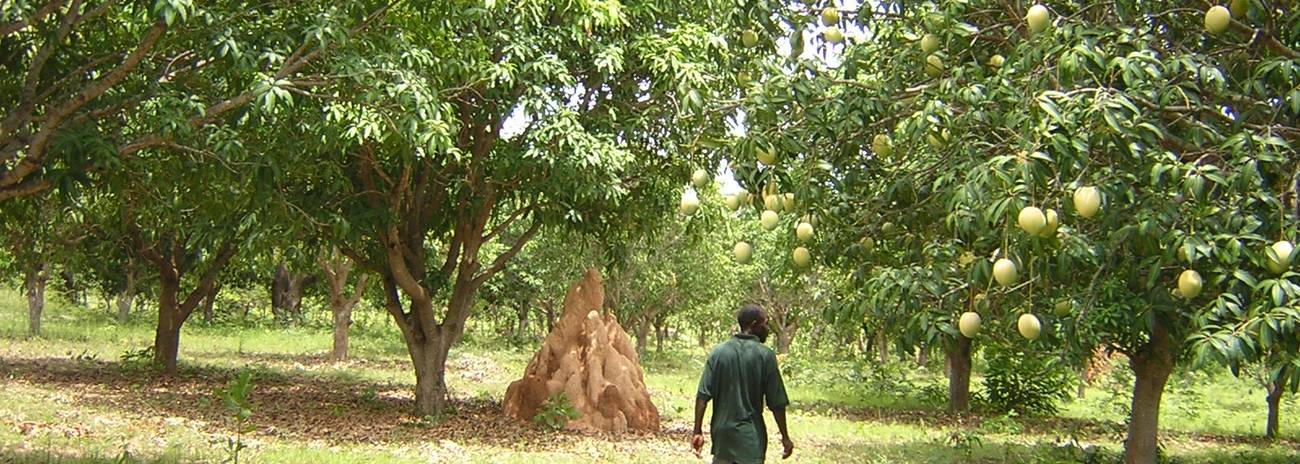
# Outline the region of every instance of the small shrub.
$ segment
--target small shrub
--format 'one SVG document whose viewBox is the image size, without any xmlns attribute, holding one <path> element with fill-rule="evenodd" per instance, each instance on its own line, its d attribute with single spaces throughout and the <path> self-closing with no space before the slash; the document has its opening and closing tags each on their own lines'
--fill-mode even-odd
<svg viewBox="0 0 1300 464">
<path fill-rule="evenodd" d="M 147 369 L 153 366 L 154 358 L 154 350 L 153 345 L 136 350 L 126 350 L 119 358 L 121 368 L 125 370 L 142 370 Z"/>
<path fill-rule="evenodd" d="M 960 429 L 954 429 L 944 439 L 945 444 L 963 455 L 965 463 L 973 460 L 973 454 L 976 449 L 982 446 L 982 438 L 979 432 L 975 431 Z"/>
<path fill-rule="evenodd" d="M 253 414 L 253 406 L 249 399 L 253 386 L 253 375 L 251 371 L 245 370 L 236 378 L 227 383 L 227 388 L 216 390 L 216 396 L 221 399 L 228 412 L 230 413 L 236 427 L 236 432 L 235 436 L 227 438 L 227 462 L 239 463 L 240 455 L 246 446 L 242 439 L 243 435 L 255 431 L 257 427 L 249 422 Z"/>
<path fill-rule="evenodd" d="M 987 372 L 984 382 L 989 406 L 996 412 L 1003 413 L 1014 411 L 1024 415 L 1050 415 L 1059 412 L 1059 403 L 1067 399 L 1073 382 L 1071 370 L 1058 359 L 1012 349 L 991 346 L 986 348 Z"/>
<path fill-rule="evenodd" d="M 1023 429 L 1020 423 L 1015 418 L 1017 414 L 1013 411 L 1007 414 L 986 419 L 981 423 L 981 428 L 991 433 L 1014 435 L 1018 435 L 1022 433 Z"/>
<path fill-rule="evenodd" d="M 572 406 L 567 396 L 563 393 L 558 393 L 550 396 L 546 402 L 542 405 L 538 412 L 533 418 L 533 422 L 553 431 L 561 429 L 566 425 L 568 421 L 576 419 L 580 416 L 579 412 Z"/>
</svg>

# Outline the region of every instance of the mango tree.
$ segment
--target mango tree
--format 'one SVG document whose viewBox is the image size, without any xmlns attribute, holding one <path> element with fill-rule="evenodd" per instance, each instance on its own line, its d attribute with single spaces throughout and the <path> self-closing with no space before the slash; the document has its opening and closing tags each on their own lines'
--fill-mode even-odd
<svg viewBox="0 0 1300 464">
<path fill-rule="evenodd" d="M 201 132 L 227 141 L 232 136 L 216 129 L 236 119 L 250 103 L 260 103 L 268 89 L 304 93 L 321 82 L 321 75 L 309 75 L 307 65 L 329 54 L 334 46 L 360 34 L 387 10 L 387 2 L 300 2 L 289 5 L 265 5 L 249 9 L 245 5 L 171 0 L 148 2 L 120 2 L 112 0 L 7 1 L 0 8 L 0 38 L 6 45 L 7 62 L 0 69 L 0 202 L 88 181 L 96 173 L 111 171 L 143 150 L 172 146 L 181 141 L 178 133 Z M 161 112 L 171 115 L 169 125 L 134 125 L 134 114 Z"/>
<path fill-rule="evenodd" d="M 679 180 L 687 175 L 687 147 L 721 125 L 703 116 L 703 104 L 716 84 L 717 61 L 726 55 L 725 42 L 706 25 L 715 13 L 733 8 L 731 2 L 656 2 L 534 2 L 517 6 L 441 4 L 396 7 L 388 14 L 384 36 L 353 47 L 330 62 L 331 72 L 343 76 L 317 91 L 319 105 L 283 112 L 279 166 L 297 166 L 278 183 L 286 202 L 342 252 L 381 277 L 386 307 L 402 334 L 416 372 L 416 413 L 422 415 L 442 414 L 447 401 L 444 374 L 448 351 L 462 336 L 480 287 L 503 269 L 543 227 L 601 233 L 648 214 L 661 215 L 675 206 Z"/>
<path fill-rule="evenodd" d="M 1033 312 L 1049 336 L 1034 345 L 1083 356 L 1096 342 L 1128 355 L 1137 378 L 1126 446 L 1126 462 L 1155 462 L 1159 401 L 1167 378 L 1184 356 L 1188 338 L 1204 333 L 1209 319 L 1237 318 L 1233 302 L 1252 281 L 1240 272 L 1260 264 L 1266 243 L 1289 236 L 1282 225 L 1293 218 L 1294 157 L 1300 102 L 1297 84 L 1297 16 L 1287 8 L 1267 2 L 1246 2 L 1236 18 L 1207 28 L 1208 2 L 1189 9 L 1185 2 L 1115 2 L 1105 9 L 1075 1 L 1033 5 L 1028 2 L 975 1 L 897 5 L 867 3 L 840 16 L 865 30 L 870 40 L 812 41 L 831 61 L 801 60 L 795 70 L 762 78 L 791 81 L 752 92 L 748 101 L 797 118 L 769 126 L 763 137 L 829 161 L 828 181 L 852 201 L 826 203 L 863 220 L 843 226 L 843 235 L 869 236 L 891 222 L 903 238 L 895 249 L 911 263 L 905 274 L 882 278 L 894 282 L 905 280 L 939 297 L 956 288 L 996 288 L 1015 313 Z M 949 282 L 963 255 L 971 267 L 963 283 Z M 789 24 L 811 24 L 811 12 L 794 10 Z M 868 180 L 858 194 L 847 184 L 854 175 Z M 1066 300 L 1062 317 L 1042 317 Z M 1003 278 L 989 279 L 999 259 Z M 1171 294 L 1183 275 L 1185 294 Z"/>
</svg>

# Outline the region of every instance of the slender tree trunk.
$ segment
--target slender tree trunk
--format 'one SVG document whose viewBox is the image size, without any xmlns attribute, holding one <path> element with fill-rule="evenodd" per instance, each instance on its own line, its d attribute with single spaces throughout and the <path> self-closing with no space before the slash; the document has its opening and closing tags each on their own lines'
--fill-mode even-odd
<svg viewBox="0 0 1300 464">
<path fill-rule="evenodd" d="M 927 365 L 929 360 L 929 351 L 927 346 L 921 345 L 918 349 L 916 358 L 916 362 L 918 366 L 923 367 Z"/>
<path fill-rule="evenodd" d="M 656 353 L 663 353 L 664 342 L 667 334 L 666 320 L 662 318 L 657 318 L 654 325 L 656 338 Z"/>
<path fill-rule="evenodd" d="M 885 331 L 882 328 L 876 331 L 875 344 L 878 351 L 879 362 L 886 365 L 889 361 L 889 357 L 888 342 Z"/>
<path fill-rule="evenodd" d="M 1135 374 L 1135 382 L 1129 426 L 1125 449 L 1125 464 L 1156 464 L 1158 457 L 1158 428 L 1159 410 L 1164 387 L 1174 366 L 1173 360 L 1174 346 L 1161 315 L 1157 314 L 1152 329 L 1150 339 L 1144 349 L 1130 359 L 1130 365 Z"/>
<path fill-rule="evenodd" d="M 156 330 L 154 347 L 155 363 L 162 367 L 167 375 L 175 375 L 178 371 L 178 353 L 181 327 L 184 320 L 179 304 L 178 294 L 179 290 L 179 278 L 171 273 L 163 272 L 160 278 L 159 311 L 159 318 Z"/>
<path fill-rule="evenodd" d="M 286 309 L 290 276 L 287 268 L 284 263 L 278 263 L 272 278 L 271 293 L 271 309 L 274 320 L 280 323 L 286 323 L 290 320 Z"/>
<path fill-rule="evenodd" d="M 971 359 L 972 344 L 971 340 L 963 335 L 958 334 L 955 342 L 946 350 L 946 360 L 949 368 L 948 373 L 949 386 L 948 408 L 950 413 L 963 413 L 969 410 Z"/>
<path fill-rule="evenodd" d="M 345 289 L 352 266 L 351 262 L 339 256 L 336 249 L 331 258 L 321 257 L 318 262 L 322 269 L 330 296 L 331 310 L 333 318 L 333 345 L 331 353 L 331 358 L 337 361 L 345 360 L 348 355 L 349 335 L 348 331 L 352 322 L 351 315 L 354 308 L 363 296 L 368 282 L 369 274 L 360 274 L 356 280 L 351 298 L 345 294 Z"/>
<path fill-rule="evenodd" d="M 636 349 L 639 356 L 643 358 L 645 357 L 648 343 L 649 332 L 651 324 L 646 318 L 642 318 L 637 324 L 635 329 L 637 342 L 636 343 Z"/>
<path fill-rule="evenodd" d="M 822 334 L 824 324 L 813 324 L 809 338 L 810 347 L 812 351 L 817 351 L 820 346 L 820 341 Z"/>
<path fill-rule="evenodd" d="M 517 322 L 515 330 L 515 338 L 518 340 L 523 340 L 527 335 L 528 328 L 529 310 L 530 302 L 520 302 L 520 304 L 516 309 Z"/>
<path fill-rule="evenodd" d="M 698 331 L 698 346 L 701 348 L 708 348 L 707 328 L 704 324 L 700 324 Z"/>
<path fill-rule="evenodd" d="M 287 298 L 285 302 L 288 315 L 289 313 L 296 323 L 302 323 L 304 319 L 302 311 L 302 301 L 305 288 L 314 282 L 314 276 L 310 275 L 299 275 L 291 279 L 289 284 Z"/>
<path fill-rule="evenodd" d="M 41 323 L 45 302 L 45 289 L 48 278 L 44 262 L 29 267 L 26 273 L 24 287 L 28 305 L 29 331 L 30 335 L 41 335 Z"/>
<path fill-rule="evenodd" d="M 220 285 L 215 285 L 211 293 L 202 301 L 204 323 L 212 323 L 214 319 L 214 307 L 215 299 L 220 289 Z"/>
<path fill-rule="evenodd" d="M 351 313 L 351 308 L 344 310 L 333 310 L 333 342 L 331 354 L 332 359 L 338 361 L 346 360 L 348 356 L 349 334 L 349 328 L 352 322 L 350 317 Z"/>
<path fill-rule="evenodd" d="M 793 339 L 793 328 L 788 327 L 782 329 L 776 333 L 776 352 L 780 354 L 788 353 Z"/>
<path fill-rule="evenodd" d="M 1265 433 L 1265 437 L 1271 440 L 1277 438 L 1279 433 L 1280 402 L 1285 391 L 1286 378 L 1282 375 L 1269 385 L 1267 397 L 1268 412 Z"/>
<path fill-rule="evenodd" d="M 124 324 L 128 323 L 136 291 L 136 271 L 133 265 L 128 264 L 126 271 L 126 284 L 124 289 L 117 297 L 117 316 L 119 323 Z"/>
</svg>

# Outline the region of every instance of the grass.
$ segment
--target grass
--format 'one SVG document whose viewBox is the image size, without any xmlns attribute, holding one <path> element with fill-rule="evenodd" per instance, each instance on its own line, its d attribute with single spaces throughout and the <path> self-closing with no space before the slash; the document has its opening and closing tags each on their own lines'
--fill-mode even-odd
<svg viewBox="0 0 1300 464">
<path fill-rule="evenodd" d="M 682 342 L 643 358 L 647 384 L 664 421 L 662 433 L 614 435 L 564 431 L 552 433 L 501 416 L 499 403 L 507 385 L 521 373 L 536 347 L 516 347 L 490 335 L 486 327 L 474 326 L 449 361 L 448 383 L 457 400 L 455 414 L 433 421 L 407 415 L 413 378 L 399 337 L 380 311 L 359 311 L 351 346 L 354 359 L 340 364 L 326 360 L 331 339 L 322 314 L 303 327 L 287 328 L 230 321 L 208 325 L 194 319 L 184 329 L 181 346 L 182 376 L 170 380 L 120 361 L 121 354 L 151 345 L 152 318 L 140 312 L 132 323 L 117 325 L 105 309 L 88 309 L 53 298 L 48 305 L 42 337 L 27 337 L 25 304 L 16 293 L 0 289 L 0 463 L 223 462 L 234 425 L 212 393 L 242 368 L 256 371 L 254 423 L 259 429 L 249 436 L 245 462 L 300 463 L 510 462 L 515 463 L 595 462 L 679 463 L 696 461 L 687 445 L 695 385 L 705 352 Z M 1120 373 L 1090 389 L 1085 399 L 1067 402 L 1060 417 L 1028 419 L 971 415 L 952 417 L 939 412 L 944 384 L 942 373 L 897 364 L 892 370 L 865 370 L 861 362 L 795 354 L 784 363 L 791 398 L 790 425 L 796 439 L 796 463 L 1110 462 L 1119 454 L 1127 381 Z M 1273 445 L 1260 441 L 1264 413 L 1263 390 L 1252 382 L 1217 373 L 1191 373 L 1172 378 L 1162 410 L 1162 443 L 1171 462 L 1297 462 L 1300 425 L 1292 396 L 1284 402 L 1283 440 Z"/>
</svg>

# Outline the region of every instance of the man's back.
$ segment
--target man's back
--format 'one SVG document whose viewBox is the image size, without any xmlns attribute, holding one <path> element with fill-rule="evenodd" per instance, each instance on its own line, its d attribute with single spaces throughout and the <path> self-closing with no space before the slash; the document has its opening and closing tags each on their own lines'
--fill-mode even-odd
<svg viewBox="0 0 1300 464">
<path fill-rule="evenodd" d="M 767 434 L 761 408 L 765 399 L 769 409 L 784 409 L 789 403 L 777 365 L 775 354 L 753 335 L 739 334 L 714 348 L 710 355 L 698 388 L 697 399 L 713 401 L 714 405 L 711 427 L 714 458 L 742 463 L 763 462 L 767 443 Z"/>
</svg>

